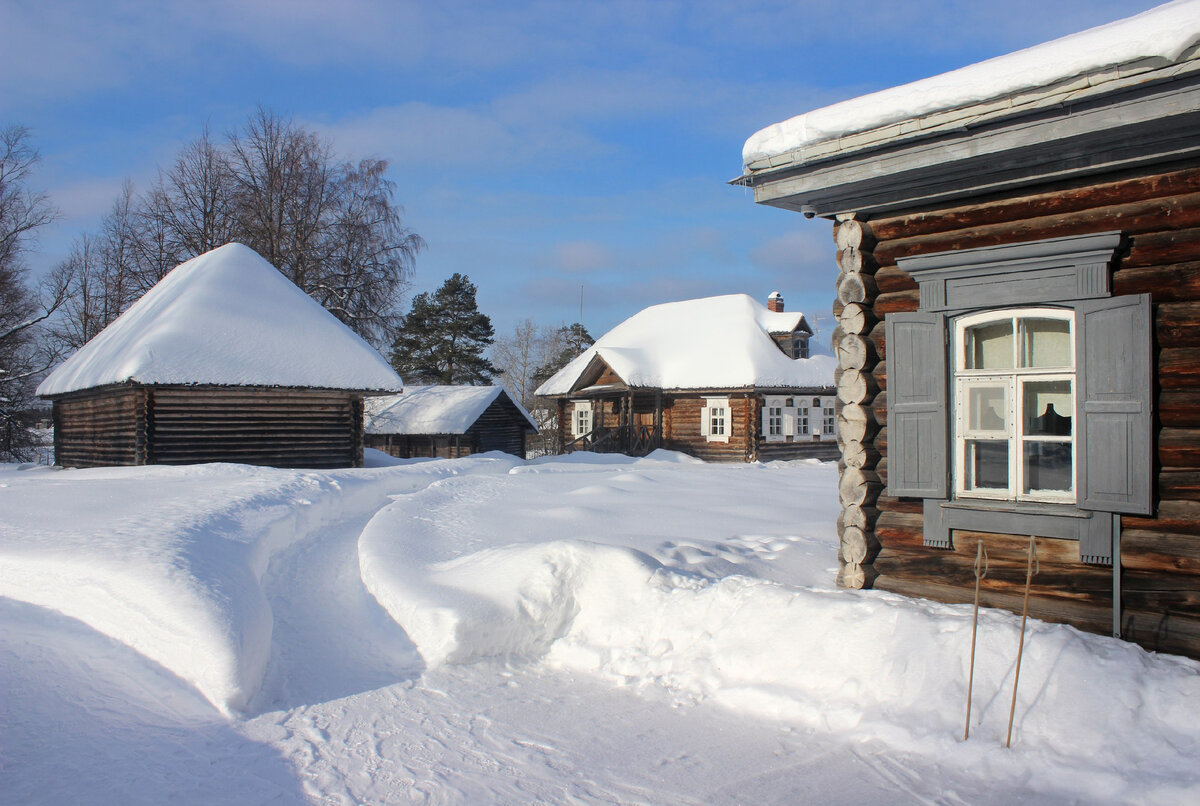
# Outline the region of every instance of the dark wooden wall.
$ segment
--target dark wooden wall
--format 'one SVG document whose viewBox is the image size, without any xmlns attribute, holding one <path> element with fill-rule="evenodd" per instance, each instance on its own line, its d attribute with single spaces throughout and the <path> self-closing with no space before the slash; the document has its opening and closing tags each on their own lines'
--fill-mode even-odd
<svg viewBox="0 0 1200 806">
<path fill-rule="evenodd" d="M 466 433 L 474 439 L 478 452 L 501 451 L 521 458 L 525 458 L 525 435 L 531 429 L 528 422 L 518 409 L 503 393 L 485 411 Z"/>
<path fill-rule="evenodd" d="M 180 386 L 176 387 L 126 387 L 77 393 L 54 400 L 56 435 L 57 463 L 74 467 L 123 464 L 187 464 L 209 462 L 232 462 L 279 467 L 330 468 L 362 466 L 363 395 L 344 391 L 242 387 Z"/>
<path fill-rule="evenodd" d="M 865 429 L 871 460 L 858 474 L 866 483 L 852 494 L 853 509 L 843 509 L 870 537 L 860 579 L 875 587 L 949 602 L 969 602 L 973 596 L 975 545 L 985 539 L 993 568 L 984 584 L 983 601 L 989 605 L 1020 610 L 1026 537 L 955 532 L 949 552 L 922 546 L 922 502 L 887 496 L 887 369 L 883 319 L 891 313 L 918 309 L 917 284 L 895 264 L 898 257 L 1118 229 L 1127 236 L 1128 247 L 1118 258 L 1112 278 L 1113 295 L 1151 293 L 1155 326 L 1156 516 L 1122 518 L 1123 636 L 1148 648 L 1200 657 L 1200 167 L 1191 166 L 1166 173 L 1113 175 L 1105 181 L 1077 182 L 1030 195 L 1001 197 L 977 204 L 865 221 L 860 256 L 847 249 L 862 279 L 858 300 L 841 295 L 834 314 L 851 304 L 861 304 L 876 324 L 868 333 L 878 360 L 868 371 L 879 391 L 869 405 L 876 422 Z M 1035 578 L 1030 609 L 1032 615 L 1107 634 L 1112 624 L 1112 569 L 1080 563 L 1077 542 L 1038 539 L 1041 573 Z"/>
<path fill-rule="evenodd" d="M 397 434 L 366 434 L 365 446 L 380 450 L 399 458 L 457 458 L 488 451 L 500 451 L 525 458 L 525 434 L 531 430 L 528 422 L 507 396 L 499 396 L 464 434 L 413 435 Z"/>
<path fill-rule="evenodd" d="M 411 435 L 389 434 L 366 434 L 365 439 L 365 446 L 376 449 L 398 458 L 458 458 L 468 456 L 476 452 L 474 441 L 464 435 Z"/>
<path fill-rule="evenodd" d="M 53 409 L 55 454 L 57 464 L 66 467 L 89 467 L 119 465 L 139 465 L 145 463 L 146 443 L 147 392 L 145 388 L 125 386 L 102 390 L 90 390 L 77 393 L 54 402 Z"/>
<path fill-rule="evenodd" d="M 223 387 L 157 387 L 152 390 L 148 464 L 187 464 L 205 462 L 231 462 L 280 467 L 329 468 L 362 466 L 362 395 L 348 392 L 294 389 Z"/>
</svg>

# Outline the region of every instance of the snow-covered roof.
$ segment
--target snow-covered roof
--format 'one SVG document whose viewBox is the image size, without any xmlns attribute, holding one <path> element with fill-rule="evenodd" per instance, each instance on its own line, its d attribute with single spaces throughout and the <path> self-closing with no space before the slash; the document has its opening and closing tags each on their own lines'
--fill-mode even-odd
<svg viewBox="0 0 1200 806">
<path fill-rule="evenodd" d="M 804 158 L 853 149 L 878 141 L 967 120 L 984 112 L 1002 114 L 1031 104 L 1039 93 L 1062 95 L 1065 101 L 1075 94 L 1090 92 L 1194 57 L 1200 38 L 1200 0 L 1177 0 L 1128 18 L 922 80 L 823 107 L 764 128 L 748 139 L 742 153 L 747 172 L 805 161 L 787 153 L 802 149 L 812 152 Z M 881 129 L 879 138 L 864 134 Z"/>
<path fill-rule="evenodd" d="M 447 386 L 408 387 L 402 394 L 382 396 L 368 399 L 365 404 L 365 431 L 369 434 L 404 434 L 411 435 L 464 434 L 502 393 L 509 399 L 535 432 L 538 428 L 529 413 L 500 386 Z"/>
<path fill-rule="evenodd" d="M 231 242 L 179 265 L 118 318 L 53 371 L 38 388 L 38 394 L 48 396 L 119 383 L 278 386 L 396 392 L 402 389 L 402 380 L 378 352 L 247 246 Z"/>
<path fill-rule="evenodd" d="M 678 389 L 811 388 L 832 386 L 835 361 L 830 355 L 794 360 L 783 353 L 769 334 L 793 331 L 804 319 L 800 312 L 773 312 L 746 294 L 736 294 L 655 305 L 642 310 L 601 337 L 594 345 L 549 379 L 537 391 L 538 395 L 568 395 L 597 356 L 631 387 Z"/>
</svg>

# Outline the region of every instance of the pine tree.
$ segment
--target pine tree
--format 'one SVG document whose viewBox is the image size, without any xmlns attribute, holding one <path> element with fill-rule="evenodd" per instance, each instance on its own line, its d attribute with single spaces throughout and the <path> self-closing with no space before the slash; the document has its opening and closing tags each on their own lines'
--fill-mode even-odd
<svg viewBox="0 0 1200 806">
<path fill-rule="evenodd" d="M 575 324 L 561 326 L 551 336 L 552 346 L 548 359 L 533 372 L 533 384 L 534 388 L 542 384 L 567 364 L 591 346 L 595 342 L 587 330 L 580 322 Z"/>
<path fill-rule="evenodd" d="M 494 330 L 489 317 L 477 310 L 476 287 L 465 274 L 455 273 L 434 294 L 422 293 L 413 298 L 411 311 L 401 319 L 400 333 L 392 344 L 391 363 L 406 383 L 427 384 L 481 385 L 489 383 L 498 371 L 483 354 L 494 339 Z"/>
</svg>

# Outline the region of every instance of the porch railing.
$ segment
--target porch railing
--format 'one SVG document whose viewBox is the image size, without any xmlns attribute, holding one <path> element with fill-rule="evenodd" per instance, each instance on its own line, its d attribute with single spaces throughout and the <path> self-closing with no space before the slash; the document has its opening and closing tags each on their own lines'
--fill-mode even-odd
<svg viewBox="0 0 1200 806">
<path fill-rule="evenodd" d="M 623 453 L 634 456 L 644 456 L 662 445 L 658 430 L 652 426 L 646 425 L 626 426 L 611 428 L 597 428 L 566 443 L 564 449 L 568 453 L 580 450 L 601 453 Z"/>
</svg>

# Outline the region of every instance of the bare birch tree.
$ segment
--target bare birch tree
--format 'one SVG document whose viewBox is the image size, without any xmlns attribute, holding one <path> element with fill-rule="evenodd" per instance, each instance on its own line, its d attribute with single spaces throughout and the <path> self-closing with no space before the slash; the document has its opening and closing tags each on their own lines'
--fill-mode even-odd
<svg viewBox="0 0 1200 806">
<path fill-rule="evenodd" d="M 45 194 L 31 190 L 27 183 L 40 156 L 29 142 L 28 132 L 24 127 L 10 126 L 0 131 L 0 459 L 30 460 L 36 442 L 23 416 L 31 406 L 37 380 L 55 358 L 42 349 L 38 338 L 40 326 L 63 302 L 61 289 L 46 288 L 46 294 L 38 294 L 27 286 L 24 258 L 33 245 L 38 230 L 53 221 L 58 214 Z"/>
</svg>

